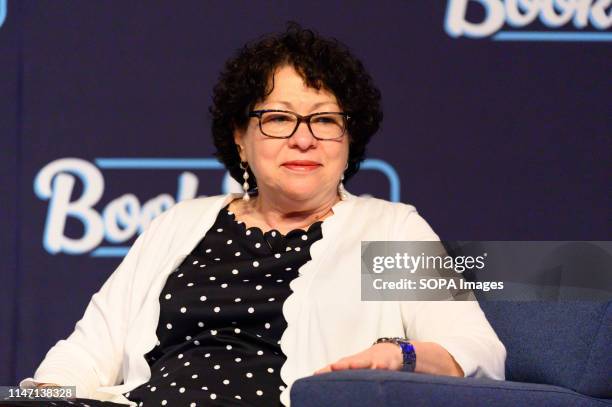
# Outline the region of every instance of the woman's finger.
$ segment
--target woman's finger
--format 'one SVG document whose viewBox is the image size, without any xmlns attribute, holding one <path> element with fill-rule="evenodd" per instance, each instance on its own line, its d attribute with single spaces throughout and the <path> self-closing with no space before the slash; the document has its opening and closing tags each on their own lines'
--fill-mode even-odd
<svg viewBox="0 0 612 407">
<path fill-rule="evenodd" d="M 389 365 L 387 362 L 383 361 L 380 361 L 376 363 L 373 363 L 371 368 L 374 369 L 389 369 Z"/>
<path fill-rule="evenodd" d="M 352 369 L 366 369 L 371 367 L 372 365 L 372 361 L 364 359 L 355 359 L 349 362 L 349 368 Z"/>
<path fill-rule="evenodd" d="M 314 372 L 314 374 L 318 374 L 330 372 L 332 371 L 331 366 L 332 365 L 328 365 Z"/>
<path fill-rule="evenodd" d="M 342 359 L 332 364 L 331 365 L 332 370 L 336 371 L 339 370 L 344 370 L 349 369 L 349 359 Z"/>
</svg>

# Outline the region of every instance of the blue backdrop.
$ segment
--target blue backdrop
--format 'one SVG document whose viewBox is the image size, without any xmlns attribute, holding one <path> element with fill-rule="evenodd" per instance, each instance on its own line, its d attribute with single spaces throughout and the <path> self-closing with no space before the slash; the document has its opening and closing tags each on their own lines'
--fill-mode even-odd
<svg viewBox="0 0 612 407">
<path fill-rule="evenodd" d="M 351 191 L 414 204 L 442 238 L 465 240 L 610 240 L 612 120 L 610 68 L 612 8 L 603 2 L 525 2 L 486 0 L 348 2 L 212 1 L 0 1 L 0 248 L 2 281 L 0 295 L 0 384 L 12 384 L 31 374 L 50 346 L 71 332 L 90 298 L 117 265 L 123 253 L 150 218 L 180 199 L 215 194 L 235 188 L 212 157 L 208 112 L 212 88 L 223 62 L 246 41 L 283 29 L 288 19 L 345 42 L 362 59 L 382 91 L 385 121 L 368 149 L 369 162 L 347 187 Z"/>
</svg>

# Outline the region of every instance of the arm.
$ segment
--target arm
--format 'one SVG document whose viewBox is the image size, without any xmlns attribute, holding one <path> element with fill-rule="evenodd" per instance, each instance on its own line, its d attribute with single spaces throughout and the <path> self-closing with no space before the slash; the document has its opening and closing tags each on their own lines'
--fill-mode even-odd
<svg viewBox="0 0 612 407">
<path fill-rule="evenodd" d="M 415 349 L 417 353 L 417 367 L 419 363 L 419 349 L 424 363 L 421 367 L 425 373 L 457 374 L 459 368 L 462 372 L 461 376 L 487 377 L 503 380 L 505 376 L 505 366 L 506 350 L 489 323 L 476 300 L 468 301 L 423 301 L 399 302 L 406 337 L 416 340 Z M 413 209 L 398 216 L 396 223 L 399 227 L 395 232 L 399 240 L 426 241 L 435 241 L 440 240 L 423 218 Z"/>
<path fill-rule="evenodd" d="M 460 365 L 455 360 L 450 353 L 439 344 L 431 342 L 410 341 L 414 347 L 417 356 L 416 363 L 415 372 L 438 375 L 443 375 L 459 377 L 464 377 L 464 372 Z"/>
<path fill-rule="evenodd" d="M 400 370 L 402 369 L 403 358 L 401 349 L 398 345 L 391 343 L 380 343 L 372 346 L 364 351 L 341 359 L 316 371 L 315 374 L 325 373 L 338 370 L 355 369 L 377 369 Z M 448 352 L 441 346 L 435 343 L 412 341 L 411 342 L 415 349 L 416 357 L 416 366 L 414 372 L 419 373 L 463 377 L 464 374 L 462 369 Z"/>
<path fill-rule="evenodd" d="M 459 376 L 484 376 L 496 379 L 503 379 L 506 351 L 494 332 L 476 301 L 404 301 L 399 303 L 405 335 L 414 346 L 416 355 L 415 372 L 440 375 Z M 393 344 L 384 343 L 375 345 L 361 352 L 341 359 L 316 371 L 318 373 L 357 368 L 373 368 L 399 370 L 402 366 L 402 358 L 400 346 Z M 402 205 L 394 222 L 397 228 L 393 233 L 390 240 L 409 241 L 438 241 L 438 237 L 412 207 Z"/>
<path fill-rule="evenodd" d="M 78 321 L 72 334 L 66 340 L 61 340 L 51 348 L 36 371 L 34 377 L 23 380 L 19 385 L 23 387 L 31 387 L 42 384 L 72 385 L 77 387 L 77 397 L 89 397 L 98 387 L 115 385 L 121 382 L 122 374 L 121 370 L 124 345 L 130 312 L 130 304 L 134 299 L 133 280 L 143 246 L 150 236 L 154 234 L 159 223 L 156 219 L 145 233 L 138 238 L 120 265 L 106 281 L 98 292 L 94 294 L 86 309 L 82 319 Z"/>
<path fill-rule="evenodd" d="M 418 345 L 422 350 L 421 355 L 427 354 L 428 362 L 436 354 L 442 352 L 438 347 L 448 353 L 448 357 L 444 357 L 437 363 L 428 363 L 422 367 L 425 372 L 439 374 L 435 372 L 442 367 L 444 372 L 453 371 L 452 365 L 456 364 L 462 371 L 462 376 L 486 377 L 503 380 L 505 376 L 505 362 L 506 352 L 504 347 L 491 327 L 476 301 L 432 301 L 428 302 L 405 302 L 401 303 L 402 314 L 407 338 L 416 338 L 417 366 L 419 359 Z"/>
</svg>

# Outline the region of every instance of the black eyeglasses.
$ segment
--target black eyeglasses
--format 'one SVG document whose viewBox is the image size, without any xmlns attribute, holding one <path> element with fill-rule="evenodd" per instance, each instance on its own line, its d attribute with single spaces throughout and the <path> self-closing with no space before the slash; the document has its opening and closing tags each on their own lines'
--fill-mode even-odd
<svg viewBox="0 0 612 407">
<path fill-rule="evenodd" d="M 294 112 L 282 110 L 257 110 L 249 112 L 248 117 L 258 117 L 261 132 L 266 136 L 273 138 L 290 138 L 296 131 L 301 122 L 305 122 L 313 136 L 319 140 L 337 140 L 342 138 L 346 132 L 347 125 L 350 117 L 347 113 L 339 112 L 319 112 L 304 116 L 298 114 Z"/>
</svg>

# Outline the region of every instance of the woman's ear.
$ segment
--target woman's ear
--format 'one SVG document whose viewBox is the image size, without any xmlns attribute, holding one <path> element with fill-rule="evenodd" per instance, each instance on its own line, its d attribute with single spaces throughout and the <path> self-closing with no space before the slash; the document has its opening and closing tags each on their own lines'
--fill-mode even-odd
<svg viewBox="0 0 612 407">
<path fill-rule="evenodd" d="M 234 135 L 233 136 L 236 147 L 241 160 L 243 162 L 247 161 L 246 156 L 245 150 L 243 146 L 244 131 L 239 129 L 235 129 L 234 131 Z"/>
</svg>

